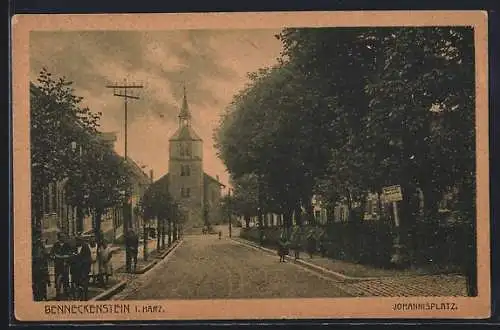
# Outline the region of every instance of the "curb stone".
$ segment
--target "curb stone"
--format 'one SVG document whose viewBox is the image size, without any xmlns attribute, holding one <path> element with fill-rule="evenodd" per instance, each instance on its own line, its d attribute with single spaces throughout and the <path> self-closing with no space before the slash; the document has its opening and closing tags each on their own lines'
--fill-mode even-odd
<svg viewBox="0 0 500 330">
<path fill-rule="evenodd" d="M 134 273 L 137 275 L 141 275 L 145 273 L 153 268 L 163 259 L 173 251 L 182 241 L 182 239 L 177 241 L 168 248 L 163 254 L 158 257 L 153 258 L 156 259 L 152 261 L 147 265 Z M 119 283 L 105 292 L 93 298 L 92 300 L 107 300 L 111 298 L 115 295 L 122 291 L 126 286 L 129 280 L 124 280 Z"/>
<path fill-rule="evenodd" d="M 163 259 L 183 240 L 179 240 L 174 243 L 165 251 L 158 255 L 154 256 L 155 259 Z"/>
<path fill-rule="evenodd" d="M 158 262 L 158 260 L 154 260 L 150 262 L 149 262 L 146 266 L 142 267 L 138 270 L 136 270 L 135 274 L 143 274 L 145 273 L 155 266 Z"/>
<path fill-rule="evenodd" d="M 311 270 L 316 271 L 326 276 L 332 277 L 337 280 L 340 280 L 346 282 L 352 282 L 372 280 L 381 279 L 381 277 L 353 277 L 342 274 L 325 268 L 317 265 L 315 265 L 299 259 L 294 261 L 294 258 L 287 255 L 286 259 L 294 263 L 302 266 Z M 241 244 L 247 245 L 264 251 L 276 255 L 278 251 L 263 247 L 262 247 L 247 240 L 237 238 L 233 238 L 233 240 Z"/>
<path fill-rule="evenodd" d="M 125 288 L 127 284 L 127 280 L 123 280 L 118 283 L 109 289 L 98 295 L 89 300 L 92 301 L 96 301 L 107 300 L 124 289 Z"/>
</svg>

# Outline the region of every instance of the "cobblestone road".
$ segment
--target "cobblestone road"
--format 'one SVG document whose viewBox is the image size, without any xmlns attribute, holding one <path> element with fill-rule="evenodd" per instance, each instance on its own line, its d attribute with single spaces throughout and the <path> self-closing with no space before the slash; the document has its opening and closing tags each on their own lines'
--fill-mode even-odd
<svg viewBox="0 0 500 330">
<path fill-rule="evenodd" d="M 338 297 L 348 295 L 339 288 L 340 283 L 324 278 L 300 267 L 291 263 L 280 263 L 278 256 L 272 256 L 262 251 L 249 248 L 224 237 L 221 241 L 214 235 L 185 236 L 181 245 L 169 256 L 152 270 L 139 279 L 131 282 L 123 292 L 112 299 L 119 300 L 174 299 L 246 298 L 261 298 Z"/>
</svg>

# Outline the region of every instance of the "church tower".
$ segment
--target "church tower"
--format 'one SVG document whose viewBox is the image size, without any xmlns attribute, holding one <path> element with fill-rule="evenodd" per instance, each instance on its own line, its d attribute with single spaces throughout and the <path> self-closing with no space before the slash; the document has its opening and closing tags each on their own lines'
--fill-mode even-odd
<svg viewBox="0 0 500 330">
<path fill-rule="evenodd" d="M 185 86 L 184 91 L 182 105 L 178 117 L 178 128 L 169 141 L 169 191 L 171 195 L 181 206 L 185 213 L 186 219 L 185 228 L 203 225 L 204 189 L 203 154 L 203 141 L 193 129 L 191 123 L 192 117 L 189 109 Z"/>
</svg>

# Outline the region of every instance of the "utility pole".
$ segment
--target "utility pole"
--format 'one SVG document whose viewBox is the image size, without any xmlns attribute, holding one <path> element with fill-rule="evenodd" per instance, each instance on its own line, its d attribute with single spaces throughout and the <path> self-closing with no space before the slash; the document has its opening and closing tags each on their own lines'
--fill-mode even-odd
<svg viewBox="0 0 500 330">
<path fill-rule="evenodd" d="M 127 107 L 129 99 L 139 99 L 139 97 L 128 94 L 132 90 L 143 88 L 143 86 L 138 84 L 129 84 L 126 80 L 121 84 L 107 85 L 106 88 L 113 88 L 113 95 L 115 96 L 124 98 L 124 153 L 125 163 L 129 162 L 128 161 L 127 151 L 128 127 L 128 107 Z M 125 218 L 124 225 L 124 233 L 126 242 L 128 237 L 131 226 L 131 220 L 132 214 L 130 197 L 130 188 L 126 192 L 126 201 L 124 205 L 124 214 Z M 128 272 L 131 272 L 131 257 L 130 252 L 128 247 L 126 247 L 126 267 Z"/>
<path fill-rule="evenodd" d="M 229 236 L 231 239 L 232 235 L 232 229 L 231 204 L 231 188 L 228 188 L 228 201 L 227 199 L 228 205 L 228 209 L 227 207 L 228 213 L 228 224 Z"/>
</svg>

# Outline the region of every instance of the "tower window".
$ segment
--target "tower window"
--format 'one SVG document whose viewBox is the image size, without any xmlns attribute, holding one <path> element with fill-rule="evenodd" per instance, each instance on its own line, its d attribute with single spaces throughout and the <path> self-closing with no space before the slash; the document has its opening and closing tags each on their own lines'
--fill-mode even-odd
<svg viewBox="0 0 500 330">
<path fill-rule="evenodd" d="M 184 198 L 190 197 L 190 188 L 186 188 L 182 187 L 181 190 L 181 197 L 186 197 Z"/>
<path fill-rule="evenodd" d="M 181 176 L 190 176 L 190 166 L 188 165 L 181 165 Z"/>
<path fill-rule="evenodd" d="M 192 152 L 191 149 L 191 144 L 189 143 L 183 143 L 179 145 L 179 151 L 181 156 L 191 156 Z"/>
</svg>

